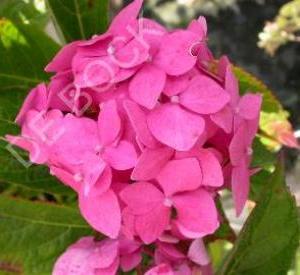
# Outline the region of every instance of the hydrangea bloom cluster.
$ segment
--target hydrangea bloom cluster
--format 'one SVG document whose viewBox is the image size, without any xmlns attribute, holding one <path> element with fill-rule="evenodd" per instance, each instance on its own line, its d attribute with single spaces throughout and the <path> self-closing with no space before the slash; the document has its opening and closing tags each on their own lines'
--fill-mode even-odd
<svg viewBox="0 0 300 275">
<path fill-rule="evenodd" d="M 240 97 L 238 84 L 229 61 L 225 56 L 216 61 L 206 45 L 207 26 L 203 17 L 191 22 L 187 29 L 169 31 L 154 21 L 138 17 L 143 0 L 135 0 L 116 16 L 106 33 L 98 35 L 87 41 L 76 41 L 64 47 L 47 67 L 46 71 L 55 73 L 48 85 L 40 84 L 29 93 L 16 119 L 22 129 L 21 136 L 6 136 L 9 142 L 29 152 L 31 162 L 48 166 L 52 175 L 77 192 L 81 213 L 88 223 L 105 237 L 99 241 L 91 237 L 84 237 L 70 247 L 58 260 L 53 271 L 53 275 L 84 274 L 117 274 L 118 270 L 127 271 L 140 267 L 143 256 L 147 254 L 149 265 L 145 274 L 192 274 L 207 267 L 210 262 L 202 238 L 215 232 L 221 222 L 215 203 L 219 191 L 226 188 L 232 190 L 237 214 L 241 212 L 248 197 L 252 140 L 257 132 L 261 100 L 261 96 L 252 93 Z"/>
</svg>

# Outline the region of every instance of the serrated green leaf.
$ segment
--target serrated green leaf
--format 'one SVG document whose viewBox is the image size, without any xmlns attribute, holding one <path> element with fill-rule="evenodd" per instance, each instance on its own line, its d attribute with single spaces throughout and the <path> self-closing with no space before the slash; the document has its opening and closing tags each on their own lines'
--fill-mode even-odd
<svg viewBox="0 0 300 275">
<path fill-rule="evenodd" d="M 92 35 L 101 33 L 105 31 L 107 26 L 108 8 L 108 0 L 47 0 L 48 7 L 51 12 L 52 18 L 57 28 L 59 33 L 62 33 L 67 43 L 75 40 L 86 39 L 90 38 Z"/>
<path fill-rule="evenodd" d="M 268 274 L 277 275 L 281 275 L 286 274 L 294 257 L 295 252 L 299 242 L 299 234 L 298 213 L 295 201 L 285 185 L 283 172 L 281 167 L 277 167 L 277 171 L 273 174 L 271 179 L 265 187 L 255 208 L 246 222 L 232 250 L 229 254 L 225 262 L 217 274 L 220 275 L 264 275 Z"/>
<path fill-rule="evenodd" d="M 0 262 L 6 263 L 20 269 L 24 275 L 50 275 L 54 263 L 58 256 L 71 244 L 83 236 L 91 234 L 91 230 L 82 218 L 76 209 L 46 203 L 34 202 L 9 198 L 4 196 L 0 196 Z"/>
</svg>

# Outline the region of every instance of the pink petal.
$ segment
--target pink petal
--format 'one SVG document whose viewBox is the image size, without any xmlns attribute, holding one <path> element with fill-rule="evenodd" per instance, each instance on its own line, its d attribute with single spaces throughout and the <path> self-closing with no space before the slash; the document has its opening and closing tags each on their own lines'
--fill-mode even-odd
<svg viewBox="0 0 300 275">
<path fill-rule="evenodd" d="M 46 66 L 45 71 L 48 72 L 59 72 L 64 71 L 70 69 L 72 64 L 72 60 L 76 53 L 80 41 L 76 41 L 71 43 L 64 46 L 56 55 L 50 63 Z"/>
<path fill-rule="evenodd" d="M 95 275 L 116 275 L 119 267 L 119 262 L 120 262 L 118 258 L 116 258 L 114 262 L 111 266 L 108 267 L 103 269 L 99 269 L 95 270 Z M 85 273 L 81 275 L 86 275 L 90 273 Z"/>
<path fill-rule="evenodd" d="M 123 9 L 122 9 L 120 13 L 115 16 L 109 28 L 108 33 L 111 33 L 115 35 L 118 35 L 122 29 L 126 28 L 129 25 L 136 19 L 142 6 L 143 2 L 143 0 L 135 0 L 133 2 Z"/>
<path fill-rule="evenodd" d="M 228 57 L 225 55 L 223 55 L 219 60 L 218 65 L 218 69 L 217 67 L 218 72 L 217 73 L 220 78 L 226 82 L 225 79 L 226 81 L 226 75 L 228 67 L 230 68 L 231 64 Z M 225 84 L 226 86 L 226 83 Z"/>
<path fill-rule="evenodd" d="M 233 195 L 236 210 L 236 214 L 238 217 L 241 213 L 243 209 L 248 198 L 250 183 L 250 173 L 249 169 L 248 169 L 245 161 L 242 161 L 239 166 L 235 167 L 232 168 L 232 176 L 231 183 Z"/>
<path fill-rule="evenodd" d="M 207 34 L 207 25 L 205 17 L 201 16 L 196 20 L 192 20 L 188 27 L 188 30 L 197 34 L 200 37 L 198 38 L 201 42 L 201 40 L 205 39 L 205 38 Z"/>
<path fill-rule="evenodd" d="M 93 274 L 102 274 L 111 275 L 115 273 L 100 273 L 95 271 L 99 268 L 103 272 L 108 270 L 112 271 L 114 266 L 115 270 L 117 268 L 116 263 L 118 263 L 117 252 L 118 254 L 118 244 L 116 241 L 106 240 L 99 242 L 94 241 L 94 238 L 90 237 L 84 237 L 69 247 L 65 253 L 58 259 L 54 267 L 53 274 L 56 275 L 63 275 L 72 274 L 76 275 Z"/>
<path fill-rule="evenodd" d="M 32 109 L 39 111 L 46 110 L 47 106 L 47 89 L 46 84 L 42 83 L 30 91 L 30 92 L 27 96 L 15 120 L 16 124 L 22 125 L 24 122 L 27 112 Z"/>
<path fill-rule="evenodd" d="M 189 275 L 198 274 L 200 273 L 192 273 L 191 269 L 188 265 L 187 263 L 184 263 L 179 266 L 177 268 L 174 273 L 176 275 Z M 207 274 L 200 274 L 202 275 L 209 275 Z"/>
<path fill-rule="evenodd" d="M 75 80 L 74 79 L 74 84 L 76 87 L 83 88 L 95 87 L 106 84 L 112 84 L 119 70 L 119 68 L 115 63 L 109 56 L 104 56 L 106 57 L 96 58 L 89 57 L 79 58 L 74 57 L 72 66 Z"/>
<path fill-rule="evenodd" d="M 18 147 L 29 152 L 29 156 L 30 162 L 38 164 L 44 164 L 48 161 L 49 157 L 49 153 L 47 149 L 46 145 L 40 144 L 37 142 L 31 139 L 22 137 L 23 136 L 16 136 L 6 135 L 5 138 L 11 145 L 19 146 Z"/>
<path fill-rule="evenodd" d="M 192 192 L 185 193 L 180 195 L 173 196 L 174 205 L 177 211 L 177 218 L 176 223 L 180 232 L 187 238 L 200 238 L 207 235 L 215 232 L 219 225 L 218 216 L 217 210 L 213 199 L 211 195 L 206 191 L 200 188 L 199 190 Z"/>
<path fill-rule="evenodd" d="M 172 156 L 174 152 L 175 151 L 168 147 L 164 147 L 152 150 L 151 149 L 147 149 L 143 152 L 139 158 L 137 163 L 132 173 L 131 178 L 133 180 L 145 180 L 145 181 L 153 179 L 156 177 L 161 169 L 168 161 Z"/>
<path fill-rule="evenodd" d="M 166 233 L 162 234 L 159 238 L 159 241 L 166 243 L 176 244 L 177 243 L 180 241 L 179 239 L 171 234 L 172 232 L 170 233 Z"/>
<path fill-rule="evenodd" d="M 211 120 L 215 123 L 227 133 L 231 133 L 232 132 L 233 124 L 233 111 L 229 106 L 225 106 L 223 109 L 216 113 L 210 115 Z"/>
<path fill-rule="evenodd" d="M 75 54 L 81 57 L 99 57 L 107 55 L 108 53 L 107 48 L 111 45 L 113 38 L 114 37 L 110 34 L 109 33 L 105 33 L 98 35 L 94 35 L 90 40 L 86 40 L 81 42 L 78 44 L 78 48 Z"/>
<path fill-rule="evenodd" d="M 54 266 L 52 274 L 55 275 L 64 275 L 69 274 L 80 275 L 94 272 L 94 267 L 93 269 L 92 263 L 87 262 L 87 259 L 90 255 L 95 247 L 92 237 L 84 237 L 76 243 L 72 245 L 59 257 Z M 77 264 L 80 262 L 82 264 Z"/>
<path fill-rule="evenodd" d="M 170 260 L 175 261 L 179 261 L 185 259 L 186 256 L 180 251 L 172 244 L 160 242 L 158 245 L 158 250 L 159 248 L 160 253 L 164 254 L 164 256 Z"/>
<path fill-rule="evenodd" d="M 79 191 L 81 187 L 81 183 L 80 181 L 76 181 L 76 177 L 73 177 L 75 176 L 64 169 L 58 168 L 60 167 L 51 166 L 50 169 L 50 174 L 56 177 L 62 182 L 67 185 L 71 187 L 74 191 L 79 192 Z"/>
<path fill-rule="evenodd" d="M 81 212 L 83 216 L 94 229 L 104 234 L 111 238 L 116 238 L 119 233 L 121 225 L 121 215 L 118 200 L 116 196 L 113 191 L 110 190 L 100 195 L 93 196 L 91 191 L 89 196 L 85 196 L 82 192 L 79 196 L 79 204 Z"/>
<path fill-rule="evenodd" d="M 203 240 L 201 238 L 197 238 L 199 239 L 194 240 L 191 244 L 188 251 L 188 258 L 195 263 L 201 266 L 207 265 L 210 263 L 210 259 L 208 254 L 207 253 Z"/>
<path fill-rule="evenodd" d="M 57 73 L 54 77 L 52 77 L 51 81 L 48 86 L 49 91 L 47 105 L 49 108 L 58 109 L 62 111 L 72 112 L 74 110 L 78 103 L 76 100 L 76 89 L 73 84 L 73 76 L 71 71 Z"/>
<path fill-rule="evenodd" d="M 205 123 L 202 117 L 184 110 L 179 105 L 175 104 L 165 104 L 154 109 L 149 115 L 147 120 L 149 128 L 153 135 L 161 142 L 177 150 L 182 151 L 188 150 L 193 147 L 193 146 L 204 131 Z"/>
<path fill-rule="evenodd" d="M 135 268 L 139 265 L 142 260 L 141 252 L 139 251 L 138 251 L 131 254 L 126 255 L 122 255 L 121 258 L 120 265 L 123 272 L 127 272 Z"/>
<path fill-rule="evenodd" d="M 128 79 L 134 75 L 138 71 L 139 67 L 140 66 L 137 66 L 133 68 L 128 68 L 126 69 L 120 68 L 115 75 L 112 81 L 112 83 L 117 83 L 122 82 Z"/>
<path fill-rule="evenodd" d="M 245 124 L 241 124 L 240 126 L 234 135 L 229 146 L 229 150 L 230 158 L 232 165 L 236 166 L 237 165 L 242 161 L 243 161 L 247 154 L 248 149 L 251 149 L 246 146 L 248 146 L 247 142 L 248 138 L 248 130 Z"/>
<path fill-rule="evenodd" d="M 167 264 L 162 263 L 162 264 L 151 269 L 146 272 L 145 275 L 175 275 L 175 274 L 170 266 Z"/>
<path fill-rule="evenodd" d="M 139 182 L 130 185 L 123 190 L 120 194 L 121 199 L 126 203 L 132 213 L 136 215 L 146 214 L 152 211 L 153 207 L 154 208 L 163 201 L 164 197 L 161 191 L 157 189 L 154 185 L 146 182 Z"/>
<path fill-rule="evenodd" d="M 163 189 L 165 194 L 167 197 L 171 196 L 176 193 L 181 192 L 193 190 L 197 189 L 201 185 L 202 179 L 202 175 L 199 163 L 196 158 L 185 158 L 187 159 L 175 160 L 169 161 L 162 169 L 157 177 L 158 182 Z"/>
<path fill-rule="evenodd" d="M 125 207 L 122 212 L 122 223 L 121 234 L 125 236 L 126 238 L 130 240 L 134 240 L 135 235 L 136 237 L 135 226 L 135 216 L 133 215 L 128 207 Z"/>
<path fill-rule="evenodd" d="M 129 239 L 124 236 L 120 236 L 119 239 L 119 249 L 120 255 L 125 255 L 133 253 L 141 249 L 142 244 L 140 241 L 134 240 Z"/>
<path fill-rule="evenodd" d="M 208 150 L 215 156 L 219 163 L 223 164 L 224 162 L 224 157 L 222 153 L 216 149 L 212 147 L 210 147 L 206 149 Z"/>
<path fill-rule="evenodd" d="M 225 90 L 229 93 L 231 100 L 230 98 L 231 104 L 232 106 L 236 106 L 238 104 L 239 98 L 239 84 L 237 79 L 235 76 L 230 64 L 227 67 L 226 71 L 225 80 Z"/>
<path fill-rule="evenodd" d="M 99 114 L 98 121 L 99 136 L 101 145 L 105 146 L 109 145 L 115 141 L 119 135 L 121 130 L 121 119 L 118 112 L 117 105 L 115 100 L 111 100 L 107 102 L 106 102 L 101 106 L 100 107 L 101 109 Z"/>
<path fill-rule="evenodd" d="M 115 64 L 116 64 L 121 68 L 132 68 L 136 66 L 140 65 L 149 59 L 149 50 L 148 46 L 143 44 L 137 39 L 134 39 L 129 42 L 123 47 L 114 54 L 110 56 Z"/>
<path fill-rule="evenodd" d="M 206 43 L 199 43 L 195 45 L 192 50 L 192 53 L 197 56 L 199 62 L 200 67 L 204 72 L 213 77 L 215 77 L 215 73 L 214 75 L 211 71 L 210 65 L 212 61 L 213 63 L 214 57 L 212 53 L 209 48 L 208 48 Z"/>
<path fill-rule="evenodd" d="M 172 96 L 177 95 L 183 92 L 188 86 L 190 80 L 190 76 L 187 74 L 183 74 L 185 75 L 177 76 L 168 76 L 166 80 L 166 84 L 164 88 L 163 93 L 167 95 L 168 96 Z"/>
<path fill-rule="evenodd" d="M 149 244 L 153 242 L 158 239 L 165 229 L 168 227 L 170 219 L 171 210 L 170 208 L 163 205 L 164 204 L 159 204 L 147 214 L 143 215 L 136 216 L 135 228 L 137 233 L 142 240 L 145 244 Z"/>
<path fill-rule="evenodd" d="M 250 120 L 252 120 L 258 117 L 260 112 L 261 107 L 262 99 L 261 95 L 255 94 L 245 94 L 240 100 L 238 108 L 238 114 L 245 119 Z"/>
<path fill-rule="evenodd" d="M 98 142 L 97 124 L 94 120 L 84 117 L 78 118 L 71 114 L 67 114 L 63 119 L 63 121 L 54 129 L 59 133 L 61 130 L 61 133 L 55 141 L 55 144 L 51 148 L 51 159 L 53 162 L 62 164 L 71 168 L 75 165 L 80 165 L 86 160 L 86 156 L 90 153 L 95 153 L 95 149 Z"/>
<path fill-rule="evenodd" d="M 222 87 L 217 84 L 214 80 L 204 75 L 198 76 L 193 79 L 190 84 L 186 91 L 180 95 L 180 103 L 187 108 L 198 113 L 203 114 L 208 114 L 215 113 L 219 111 L 228 103 L 230 99 L 227 93 L 223 89 Z"/>
<path fill-rule="evenodd" d="M 138 140 L 146 146 L 150 148 L 154 148 L 158 146 L 159 145 L 158 141 L 156 141 L 151 133 L 148 128 L 146 116 L 145 112 L 134 102 L 132 101 L 128 100 L 124 101 L 124 107 L 126 111 L 132 125 L 136 133 Z"/>
<path fill-rule="evenodd" d="M 125 140 L 121 140 L 118 145 L 113 147 L 114 146 L 107 147 L 104 152 L 103 157 L 114 169 L 119 170 L 125 170 L 133 168 L 136 164 L 137 160 L 137 153 L 133 145 L 129 142 Z"/>
<path fill-rule="evenodd" d="M 207 186 L 217 187 L 222 186 L 224 182 L 222 168 L 218 160 L 213 153 L 206 149 L 200 149 L 198 153 L 198 159 L 199 159 L 202 172 L 202 185 Z"/>
<path fill-rule="evenodd" d="M 143 106 L 149 109 L 154 108 L 156 104 L 164 87 L 166 79 L 166 75 L 165 72 L 157 67 L 150 64 L 146 64 L 133 78 L 130 83 L 129 88 L 129 92 L 130 96 L 134 101 Z"/>
<path fill-rule="evenodd" d="M 194 67 L 197 58 L 191 54 L 191 49 L 197 40 L 198 42 L 198 37 L 195 33 L 188 31 L 181 30 L 173 32 L 167 35 L 162 39 L 161 46 L 160 50 L 158 54 L 155 58 L 154 63 L 161 67 L 167 74 L 176 76 L 181 75 L 187 72 Z"/>
<path fill-rule="evenodd" d="M 141 43 L 145 43 L 150 46 L 149 47 L 149 51 L 151 56 L 154 56 L 157 52 L 158 51 L 161 44 L 161 40 L 163 36 L 167 33 L 167 31 L 163 26 L 159 24 L 155 21 L 147 18 L 139 18 L 137 24 L 136 29 L 137 27 L 136 31 L 141 37 L 143 42 Z"/>
<path fill-rule="evenodd" d="M 83 176 L 84 194 L 87 196 L 92 189 L 95 195 L 95 191 L 96 192 L 100 194 L 107 191 L 110 187 L 112 179 L 112 173 L 111 169 L 102 159 L 95 155 L 92 157 L 86 160 L 83 165 Z"/>
<path fill-rule="evenodd" d="M 114 264 L 115 260 L 117 259 L 119 255 L 118 256 L 119 251 L 118 250 L 119 246 L 119 242 L 117 240 L 105 239 L 101 241 L 96 243 L 97 245 L 96 249 L 94 249 L 92 254 L 88 257 L 87 261 L 93 262 L 93 267 L 104 269 L 102 268 L 107 268 Z"/>
</svg>

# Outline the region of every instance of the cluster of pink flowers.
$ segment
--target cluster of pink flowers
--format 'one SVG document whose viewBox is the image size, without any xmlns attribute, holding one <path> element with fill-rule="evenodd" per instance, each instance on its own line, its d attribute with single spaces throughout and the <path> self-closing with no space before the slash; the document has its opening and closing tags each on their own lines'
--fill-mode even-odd
<svg viewBox="0 0 300 275">
<path fill-rule="evenodd" d="M 55 264 L 53 275 L 81 274 L 116 274 L 119 269 L 126 272 L 135 268 L 141 270 L 142 256 L 147 255 L 148 268 L 145 274 L 193 274 L 209 265 L 210 261 L 205 249 L 203 237 L 214 233 L 222 221 L 214 204 L 219 191 L 226 188 L 232 190 L 237 213 L 241 212 L 248 197 L 252 141 L 257 131 L 262 96 L 248 93 L 240 98 L 238 84 L 227 57 L 215 60 L 206 44 L 207 26 L 203 17 L 191 22 L 187 29 L 169 31 L 154 21 L 138 17 L 143 0 L 135 0 L 117 15 L 106 33 L 96 36 L 87 41 L 76 41 L 64 47 L 47 67 L 46 71 L 55 73 L 48 85 L 40 84 L 28 95 L 16 120 L 22 129 L 21 136 L 6 136 L 9 142 L 28 151 L 31 163 L 48 165 L 51 174 L 77 192 L 81 213 L 88 223 L 106 238 L 99 241 L 91 237 L 83 238 L 69 248 Z"/>
</svg>

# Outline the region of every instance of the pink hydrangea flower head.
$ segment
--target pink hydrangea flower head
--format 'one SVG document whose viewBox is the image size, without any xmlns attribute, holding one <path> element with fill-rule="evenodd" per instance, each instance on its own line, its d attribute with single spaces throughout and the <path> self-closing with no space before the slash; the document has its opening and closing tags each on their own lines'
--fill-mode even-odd
<svg viewBox="0 0 300 275">
<path fill-rule="evenodd" d="M 48 85 L 40 84 L 29 92 L 15 120 L 22 130 L 19 136 L 6 135 L 7 141 L 27 151 L 31 162 L 47 166 L 51 174 L 76 192 L 81 214 L 92 228 L 108 238 L 100 241 L 88 236 L 71 245 L 55 264 L 53 275 L 89 274 L 102 275 L 112 275 L 133 270 L 142 263 L 144 256 L 150 257 L 145 271 L 147 275 L 180 275 L 205 274 L 211 264 L 202 238 L 214 233 L 221 223 L 215 201 L 222 189 L 231 189 L 237 214 L 241 213 L 248 197 L 250 186 L 250 176 L 255 172 L 251 166 L 252 144 L 258 129 L 262 97 L 253 93 L 239 94 L 239 84 L 229 59 L 225 56 L 217 60 L 207 46 L 207 25 L 204 16 L 192 21 L 186 29 L 169 30 L 149 18 L 138 18 L 143 0 L 134 0 L 113 19 L 107 31 L 87 40 L 75 41 L 63 47 L 44 70 L 53 74 Z"/>
</svg>

